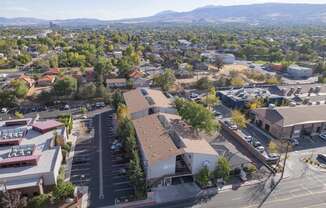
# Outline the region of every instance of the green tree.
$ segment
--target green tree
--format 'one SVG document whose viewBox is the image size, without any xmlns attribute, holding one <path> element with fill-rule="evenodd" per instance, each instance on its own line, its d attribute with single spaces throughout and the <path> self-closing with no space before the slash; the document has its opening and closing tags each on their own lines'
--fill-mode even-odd
<svg viewBox="0 0 326 208">
<path fill-rule="evenodd" d="M 217 167 L 214 172 L 215 179 L 216 178 L 222 178 L 226 181 L 229 176 L 230 172 L 231 169 L 229 161 L 223 156 L 220 156 L 217 162 Z"/>
<path fill-rule="evenodd" d="M 119 125 L 117 130 L 117 134 L 123 139 L 127 139 L 128 137 L 135 136 L 135 131 L 134 127 L 132 123 L 128 118 L 124 118 L 123 120 L 119 122 Z"/>
<path fill-rule="evenodd" d="M 179 114 L 182 118 L 185 121 L 194 128 L 194 129 L 197 135 L 199 131 L 204 131 L 209 134 L 210 134 L 218 130 L 219 130 L 219 125 L 216 121 L 213 114 L 206 108 L 203 106 L 192 101 L 190 101 L 182 99 L 177 99 L 175 102 L 177 109 L 177 110 Z"/>
<path fill-rule="evenodd" d="M 163 74 L 156 77 L 153 80 L 154 85 L 158 86 L 164 91 L 168 91 L 174 83 L 176 79 L 174 74 L 172 70 L 167 68 Z"/>
<path fill-rule="evenodd" d="M 61 79 L 57 80 L 54 85 L 54 91 L 57 96 L 70 96 L 77 91 L 77 81 L 75 78 L 68 76 L 66 76 Z"/>
<path fill-rule="evenodd" d="M 231 119 L 233 123 L 237 125 L 240 128 L 244 128 L 246 127 L 248 122 L 244 114 L 242 113 L 238 110 L 233 110 L 235 111 L 232 111 L 231 115 Z"/>
<path fill-rule="evenodd" d="M 120 103 L 121 104 L 125 104 L 125 102 L 122 94 L 120 90 L 119 90 L 115 91 L 115 92 L 112 97 L 112 105 L 114 109 L 117 109 Z"/>
<path fill-rule="evenodd" d="M 207 105 L 209 109 L 218 103 L 219 101 L 218 97 L 216 95 L 216 91 L 214 87 L 212 87 L 209 92 L 205 99 L 206 99 L 206 105 Z"/>
<path fill-rule="evenodd" d="M 26 84 L 23 80 L 15 80 L 11 82 L 11 84 L 14 88 L 15 94 L 17 98 L 24 98 L 27 94 L 29 90 L 29 89 Z"/>
</svg>

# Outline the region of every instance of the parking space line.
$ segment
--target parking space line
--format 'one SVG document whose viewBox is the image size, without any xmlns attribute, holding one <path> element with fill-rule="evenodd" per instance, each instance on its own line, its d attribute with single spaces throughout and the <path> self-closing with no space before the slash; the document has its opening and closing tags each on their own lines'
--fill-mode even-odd
<svg viewBox="0 0 326 208">
<path fill-rule="evenodd" d="M 114 192 L 118 192 L 127 191 L 131 191 L 134 189 L 132 188 L 124 188 L 120 189 L 115 189 Z"/>
</svg>

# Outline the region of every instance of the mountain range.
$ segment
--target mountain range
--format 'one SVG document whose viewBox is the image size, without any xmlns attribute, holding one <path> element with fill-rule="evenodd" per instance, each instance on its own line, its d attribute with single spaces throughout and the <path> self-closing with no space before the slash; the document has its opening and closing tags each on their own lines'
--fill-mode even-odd
<svg viewBox="0 0 326 208">
<path fill-rule="evenodd" d="M 105 25 L 119 23 L 202 23 L 239 23 L 263 25 L 296 24 L 326 24 L 326 4 L 293 4 L 271 3 L 264 4 L 241 5 L 233 6 L 208 6 L 199 8 L 186 12 L 164 11 L 153 16 L 138 18 L 117 20 L 111 21 L 107 20 L 91 19 L 84 18 L 78 19 L 54 20 L 46 20 L 34 18 L 26 18 L 22 17 L 16 18 L 4 18 L 0 17 L 0 25 L 5 26 L 41 26 L 47 25 L 51 22 L 60 26 L 86 26 Z"/>
</svg>

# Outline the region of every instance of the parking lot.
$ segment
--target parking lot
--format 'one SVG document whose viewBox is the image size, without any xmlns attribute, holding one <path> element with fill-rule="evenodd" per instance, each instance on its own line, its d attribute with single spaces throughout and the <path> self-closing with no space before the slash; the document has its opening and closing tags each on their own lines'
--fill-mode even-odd
<svg viewBox="0 0 326 208">
<path fill-rule="evenodd" d="M 133 195 L 134 191 L 128 180 L 127 171 L 129 160 L 121 149 L 117 149 L 113 150 L 111 147 L 115 138 L 113 111 L 111 110 L 95 116 L 93 119 L 94 131 L 94 138 L 91 143 L 82 143 L 77 145 L 77 149 L 80 150 L 80 153 L 77 152 L 76 158 L 80 158 L 85 159 L 85 162 L 74 164 L 74 169 L 73 173 L 77 173 L 75 177 L 72 176 L 72 180 L 77 184 L 89 185 L 90 203 L 92 208 L 93 207 L 109 206 L 129 199 Z"/>
<path fill-rule="evenodd" d="M 222 155 L 227 158 L 230 162 L 232 168 L 240 167 L 245 164 L 251 163 L 255 165 L 258 169 L 262 166 L 262 163 L 250 154 L 250 152 L 240 144 L 227 132 L 223 130 L 222 129 L 220 134 L 215 140 L 210 143 L 213 148 L 220 154 L 218 155 Z"/>
</svg>

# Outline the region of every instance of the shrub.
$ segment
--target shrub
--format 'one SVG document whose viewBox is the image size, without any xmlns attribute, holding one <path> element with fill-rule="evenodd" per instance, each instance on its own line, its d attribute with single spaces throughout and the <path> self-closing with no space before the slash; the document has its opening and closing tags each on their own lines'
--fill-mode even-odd
<svg viewBox="0 0 326 208">
<path fill-rule="evenodd" d="M 257 171 L 257 170 L 256 166 L 252 164 L 249 164 L 247 165 L 243 168 L 245 172 L 252 174 L 253 173 Z"/>
<path fill-rule="evenodd" d="M 73 184 L 69 182 L 65 182 L 60 180 L 55 188 L 53 192 L 53 196 L 55 200 L 56 201 L 58 202 L 64 200 L 68 198 L 70 198 L 74 197 L 74 190 L 75 188 Z"/>
<path fill-rule="evenodd" d="M 48 207 L 49 201 L 50 203 L 49 195 L 45 194 L 41 194 L 43 195 L 36 196 L 31 199 L 28 203 L 28 208 L 44 208 Z"/>
<path fill-rule="evenodd" d="M 209 170 L 206 165 L 205 167 L 203 167 L 195 177 L 197 183 L 202 187 L 207 187 L 209 185 L 210 179 L 210 174 Z"/>
</svg>

